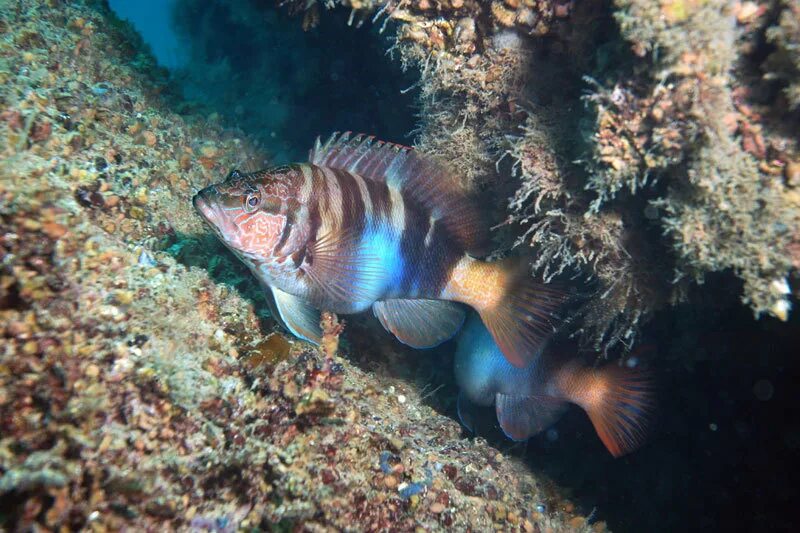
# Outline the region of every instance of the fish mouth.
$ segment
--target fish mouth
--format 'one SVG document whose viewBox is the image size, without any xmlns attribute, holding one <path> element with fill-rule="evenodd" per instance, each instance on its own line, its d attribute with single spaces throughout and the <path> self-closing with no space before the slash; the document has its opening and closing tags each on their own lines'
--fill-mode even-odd
<svg viewBox="0 0 800 533">
<path fill-rule="evenodd" d="M 218 234 L 223 241 L 230 241 L 238 232 L 238 227 L 231 221 L 225 215 L 219 207 L 216 202 L 210 200 L 207 196 L 207 190 L 203 189 L 194 196 L 192 201 L 195 209 L 212 229 Z"/>
</svg>

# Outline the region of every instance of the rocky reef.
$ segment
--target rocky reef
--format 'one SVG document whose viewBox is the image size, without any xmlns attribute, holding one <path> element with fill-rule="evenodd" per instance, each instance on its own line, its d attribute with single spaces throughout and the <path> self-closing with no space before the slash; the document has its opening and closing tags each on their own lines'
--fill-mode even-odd
<svg viewBox="0 0 800 533">
<path fill-rule="evenodd" d="M 0 0 L 0 529 L 301 530 L 426 530 L 603 531 L 592 507 L 557 486 L 542 472 L 577 469 L 572 487 L 586 487 L 616 471 L 627 471 L 623 486 L 644 495 L 636 508 L 658 517 L 647 524 L 685 528 L 674 491 L 691 495 L 692 485 L 754 511 L 752 524 L 777 502 L 791 509 L 797 490 L 773 491 L 781 477 L 770 464 L 796 458 L 797 431 L 774 405 L 795 403 L 788 365 L 775 346 L 797 346 L 797 315 L 790 316 L 800 262 L 800 9 L 797 1 L 647 0 L 438 0 L 214 1 L 178 0 L 177 28 L 194 37 L 193 64 L 177 76 L 160 69 L 139 36 L 100 0 Z M 417 148 L 445 161 L 493 207 L 496 251 L 529 254 L 533 272 L 547 279 L 579 277 L 589 293 L 567 325 L 569 332 L 612 357 L 628 350 L 656 312 L 682 305 L 649 324 L 668 342 L 651 361 L 668 380 L 666 429 L 649 464 L 641 455 L 609 467 L 579 439 L 532 444 L 543 456 L 535 469 L 480 437 L 467 439 L 454 419 L 451 354 L 407 351 L 362 318 L 329 318 L 321 349 L 285 337 L 270 317 L 255 279 L 205 229 L 191 209 L 191 194 L 249 158 L 257 164 L 297 157 L 306 143 L 340 125 L 392 137 L 405 130 L 412 98 L 417 105 Z M 258 35 L 259 24 L 286 16 L 313 35 L 335 12 L 343 41 L 379 35 L 389 55 L 364 55 L 366 65 L 340 63 L 335 49 L 294 71 L 288 91 L 276 73 L 303 62 L 308 54 L 248 57 L 249 72 L 212 52 L 229 45 L 231 54 L 295 37 L 288 28 Z M 362 113 L 350 116 L 328 105 L 317 122 L 298 125 L 323 71 L 345 81 L 362 67 L 377 81 L 368 87 L 343 83 L 342 103 L 357 94 Z M 693 307 L 685 302 L 731 292 L 756 315 L 794 321 L 792 331 L 773 320 L 750 321 L 758 335 L 741 336 L 742 317 L 725 302 Z M 255 32 L 246 44 L 232 42 L 217 26 L 234 22 Z M 265 98 L 264 108 L 252 113 L 238 98 L 261 79 L 266 92 L 250 91 L 249 103 Z M 593 489 L 591 501 L 611 505 L 611 483 Z M 690 440 L 704 451 L 696 462 L 679 462 Z M 388 78 L 392 63 L 407 70 L 408 79 Z M 686 501 L 687 509 L 706 505 L 706 493 Z M 552 448 L 563 449 L 562 461 L 547 465 Z M 279 126 L 273 131 L 257 131 L 267 116 Z M 741 467 L 741 443 L 756 468 Z M 723 459 L 704 471 L 713 447 Z M 729 491 L 752 480 L 752 494 Z M 695 525 L 720 526 L 710 513 Z M 742 527 L 737 512 L 723 516 Z M 396 107 L 378 104 L 404 98 Z"/>
<path fill-rule="evenodd" d="M 0 417 L 0 530 L 184 530 L 229 531 L 258 528 L 273 530 L 436 530 L 603 531 L 604 522 L 590 523 L 554 485 L 480 439 L 463 439 L 458 423 L 438 412 L 426 387 L 426 372 L 450 365 L 416 354 L 418 365 L 411 365 L 392 343 L 373 340 L 374 329 L 361 328 L 349 348 L 338 341 L 343 326 L 330 316 L 323 353 L 309 345 L 282 337 L 263 310 L 260 292 L 247 272 L 202 227 L 191 206 L 191 192 L 223 176 L 250 147 L 242 132 L 222 128 L 216 115 L 175 114 L 178 98 L 133 31 L 114 17 L 103 2 L 20 1 L 0 3 Z"/>
<path fill-rule="evenodd" d="M 396 28 L 394 51 L 404 66 L 419 73 L 420 109 L 419 148 L 448 160 L 468 184 L 510 201 L 497 211 L 499 248 L 532 246 L 533 268 L 547 277 L 579 271 L 597 281 L 596 292 L 574 320 L 573 329 L 596 348 L 632 343 L 640 325 L 657 310 L 685 300 L 693 284 L 702 284 L 709 274 L 723 271 L 739 278 L 741 300 L 758 317 L 766 313 L 786 321 L 791 308 L 792 278 L 800 264 L 800 199 L 798 185 L 800 116 L 798 112 L 798 5 L 796 1 L 741 2 L 685 0 L 591 2 L 516 0 L 368 1 L 340 0 L 351 12 L 351 21 Z M 300 2 L 292 5 L 310 25 L 330 3 Z"/>
</svg>

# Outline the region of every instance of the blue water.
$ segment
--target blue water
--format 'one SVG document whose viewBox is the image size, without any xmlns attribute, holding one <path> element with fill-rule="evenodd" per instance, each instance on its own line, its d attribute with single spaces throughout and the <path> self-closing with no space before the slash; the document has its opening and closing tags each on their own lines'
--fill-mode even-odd
<svg viewBox="0 0 800 533">
<path fill-rule="evenodd" d="M 190 56 L 188 43 L 179 36 L 175 29 L 172 17 L 173 10 L 177 3 L 177 0 L 109 0 L 109 4 L 119 17 L 130 22 L 140 34 L 151 50 L 160 65 L 171 70 L 177 70 L 186 66 Z"/>
</svg>

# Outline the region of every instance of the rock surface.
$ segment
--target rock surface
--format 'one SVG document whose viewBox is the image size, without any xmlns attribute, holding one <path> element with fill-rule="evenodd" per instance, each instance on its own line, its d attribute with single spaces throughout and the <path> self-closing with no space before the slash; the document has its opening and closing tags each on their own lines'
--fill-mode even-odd
<svg viewBox="0 0 800 533">
<path fill-rule="evenodd" d="M 171 111 L 169 89 L 128 28 L 113 18 L 102 3 L 22 0 L 0 4 L 0 388 L 0 529 L 164 530 L 168 529 L 232 531 L 257 527 L 281 530 L 492 530 L 547 531 L 604 530 L 603 522 L 591 525 L 549 484 L 480 439 L 464 439 L 458 424 L 427 406 L 422 392 L 411 383 L 382 372 L 365 371 L 351 358 L 336 357 L 329 371 L 322 371 L 325 356 L 309 345 L 283 338 L 258 311 L 264 304 L 247 273 L 206 232 L 190 207 L 191 192 L 223 176 L 246 147 L 246 141 L 220 128 L 213 117 L 179 116 Z M 326 347 L 337 347 L 335 327 Z"/>
</svg>

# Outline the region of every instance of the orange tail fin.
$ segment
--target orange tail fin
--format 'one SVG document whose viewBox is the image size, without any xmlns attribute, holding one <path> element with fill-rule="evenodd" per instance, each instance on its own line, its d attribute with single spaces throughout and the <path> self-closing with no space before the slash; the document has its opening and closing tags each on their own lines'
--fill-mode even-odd
<svg viewBox="0 0 800 533">
<path fill-rule="evenodd" d="M 505 357 L 510 363 L 519 368 L 527 366 L 538 357 L 547 340 L 555 330 L 555 326 L 558 320 L 556 313 L 566 299 L 566 293 L 552 285 L 548 285 L 535 281 L 531 276 L 525 263 L 511 259 L 486 265 L 498 269 L 501 283 L 491 304 L 478 309 L 481 318 Z"/>
<path fill-rule="evenodd" d="M 609 365 L 599 369 L 566 367 L 561 370 L 561 387 L 568 399 L 582 407 L 587 413 L 599 437 L 610 453 L 616 458 L 636 450 L 644 441 L 646 424 L 652 409 L 652 381 L 648 373 L 638 370 Z"/>
<path fill-rule="evenodd" d="M 533 362 L 539 355 L 546 341 L 554 331 L 557 318 L 555 313 L 562 306 L 567 294 L 553 286 L 537 282 L 532 278 L 525 262 L 513 259 L 488 263 L 465 256 L 452 272 L 451 278 L 442 294 L 443 298 L 466 303 L 476 310 L 508 362 L 520 369 Z"/>
</svg>

